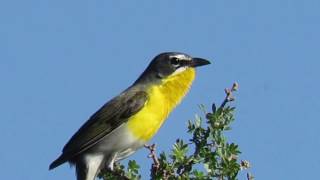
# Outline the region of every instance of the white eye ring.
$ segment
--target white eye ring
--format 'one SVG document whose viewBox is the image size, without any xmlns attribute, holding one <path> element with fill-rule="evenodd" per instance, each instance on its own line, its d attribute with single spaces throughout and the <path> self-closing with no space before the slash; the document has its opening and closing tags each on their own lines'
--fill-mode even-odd
<svg viewBox="0 0 320 180">
<path fill-rule="evenodd" d="M 170 62 L 173 66 L 178 67 L 179 65 L 179 59 L 176 57 L 172 57 L 170 61 Z"/>
</svg>

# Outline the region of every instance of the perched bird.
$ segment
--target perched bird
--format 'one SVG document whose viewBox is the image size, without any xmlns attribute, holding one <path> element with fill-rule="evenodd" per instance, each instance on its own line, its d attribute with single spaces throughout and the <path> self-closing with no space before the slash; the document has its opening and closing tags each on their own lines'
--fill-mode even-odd
<svg viewBox="0 0 320 180">
<path fill-rule="evenodd" d="M 147 68 L 131 86 L 120 94 L 112 99 L 104 105 L 94 114 L 89 119 L 71 138 L 68 143 L 64 146 L 62 154 L 50 165 L 49 170 L 53 169 L 62 164 L 68 162 L 75 166 L 76 170 L 77 180 L 94 180 L 101 169 L 107 167 L 113 170 L 114 163 L 129 156 L 151 139 L 161 126 L 175 106 L 181 101 L 188 91 L 195 77 L 195 67 L 206 65 L 211 63 L 209 61 L 201 58 L 194 58 L 184 53 L 170 52 L 166 52 L 158 55 L 153 59 Z"/>
</svg>

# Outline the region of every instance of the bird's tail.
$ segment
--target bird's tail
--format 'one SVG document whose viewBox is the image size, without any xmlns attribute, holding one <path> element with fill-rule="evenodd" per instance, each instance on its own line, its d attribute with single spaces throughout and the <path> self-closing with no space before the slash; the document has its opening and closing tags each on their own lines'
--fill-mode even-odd
<svg viewBox="0 0 320 180">
<path fill-rule="evenodd" d="M 64 154 L 63 154 L 54 161 L 50 164 L 49 169 L 50 170 L 51 170 L 59 166 L 67 161 L 68 161 L 68 160 Z"/>
</svg>

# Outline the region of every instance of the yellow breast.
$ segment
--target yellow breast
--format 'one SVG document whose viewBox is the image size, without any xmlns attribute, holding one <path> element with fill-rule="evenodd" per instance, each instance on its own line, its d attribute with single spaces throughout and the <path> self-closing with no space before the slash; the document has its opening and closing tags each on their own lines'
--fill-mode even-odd
<svg viewBox="0 0 320 180">
<path fill-rule="evenodd" d="M 146 141 L 150 140 L 158 130 L 169 114 L 171 112 L 187 93 L 195 77 L 195 70 L 192 68 L 188 68 L 188 69 L 180 73 L 173 76 L 170 76 L 162 81 L 160 84 L 151 86 L 147 91 L 149 98 L 145 105 L 138 113 L 131 117 L 128 121 L 128 127 L 129 129 L 135 137 L 141 140 Z"/>
</svg>

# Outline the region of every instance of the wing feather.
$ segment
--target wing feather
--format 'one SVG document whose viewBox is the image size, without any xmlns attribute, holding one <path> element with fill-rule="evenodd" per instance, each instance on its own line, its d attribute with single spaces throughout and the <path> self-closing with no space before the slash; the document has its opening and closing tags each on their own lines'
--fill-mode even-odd
<svg viewBox="0 0 320 180">
<path fill-rule="evenodd" d="M 144 105 L 148 98 L 147 92 L 142 91 L 126 91 L 111 100 L 100 108 L 96 113 L 92 115 L 89 119 L 71 138 L 68 143 L 64 146 L 62 155 L 50 165 L 50 169 L 52 169 L 67 161 L 71 159 L 82 152 L 88 149 L 97 143 L 104 137 L 110 133 L 116 128 L 127 121 L 129 117 L 133 115 L 143 108 Z"/>
</svg>

